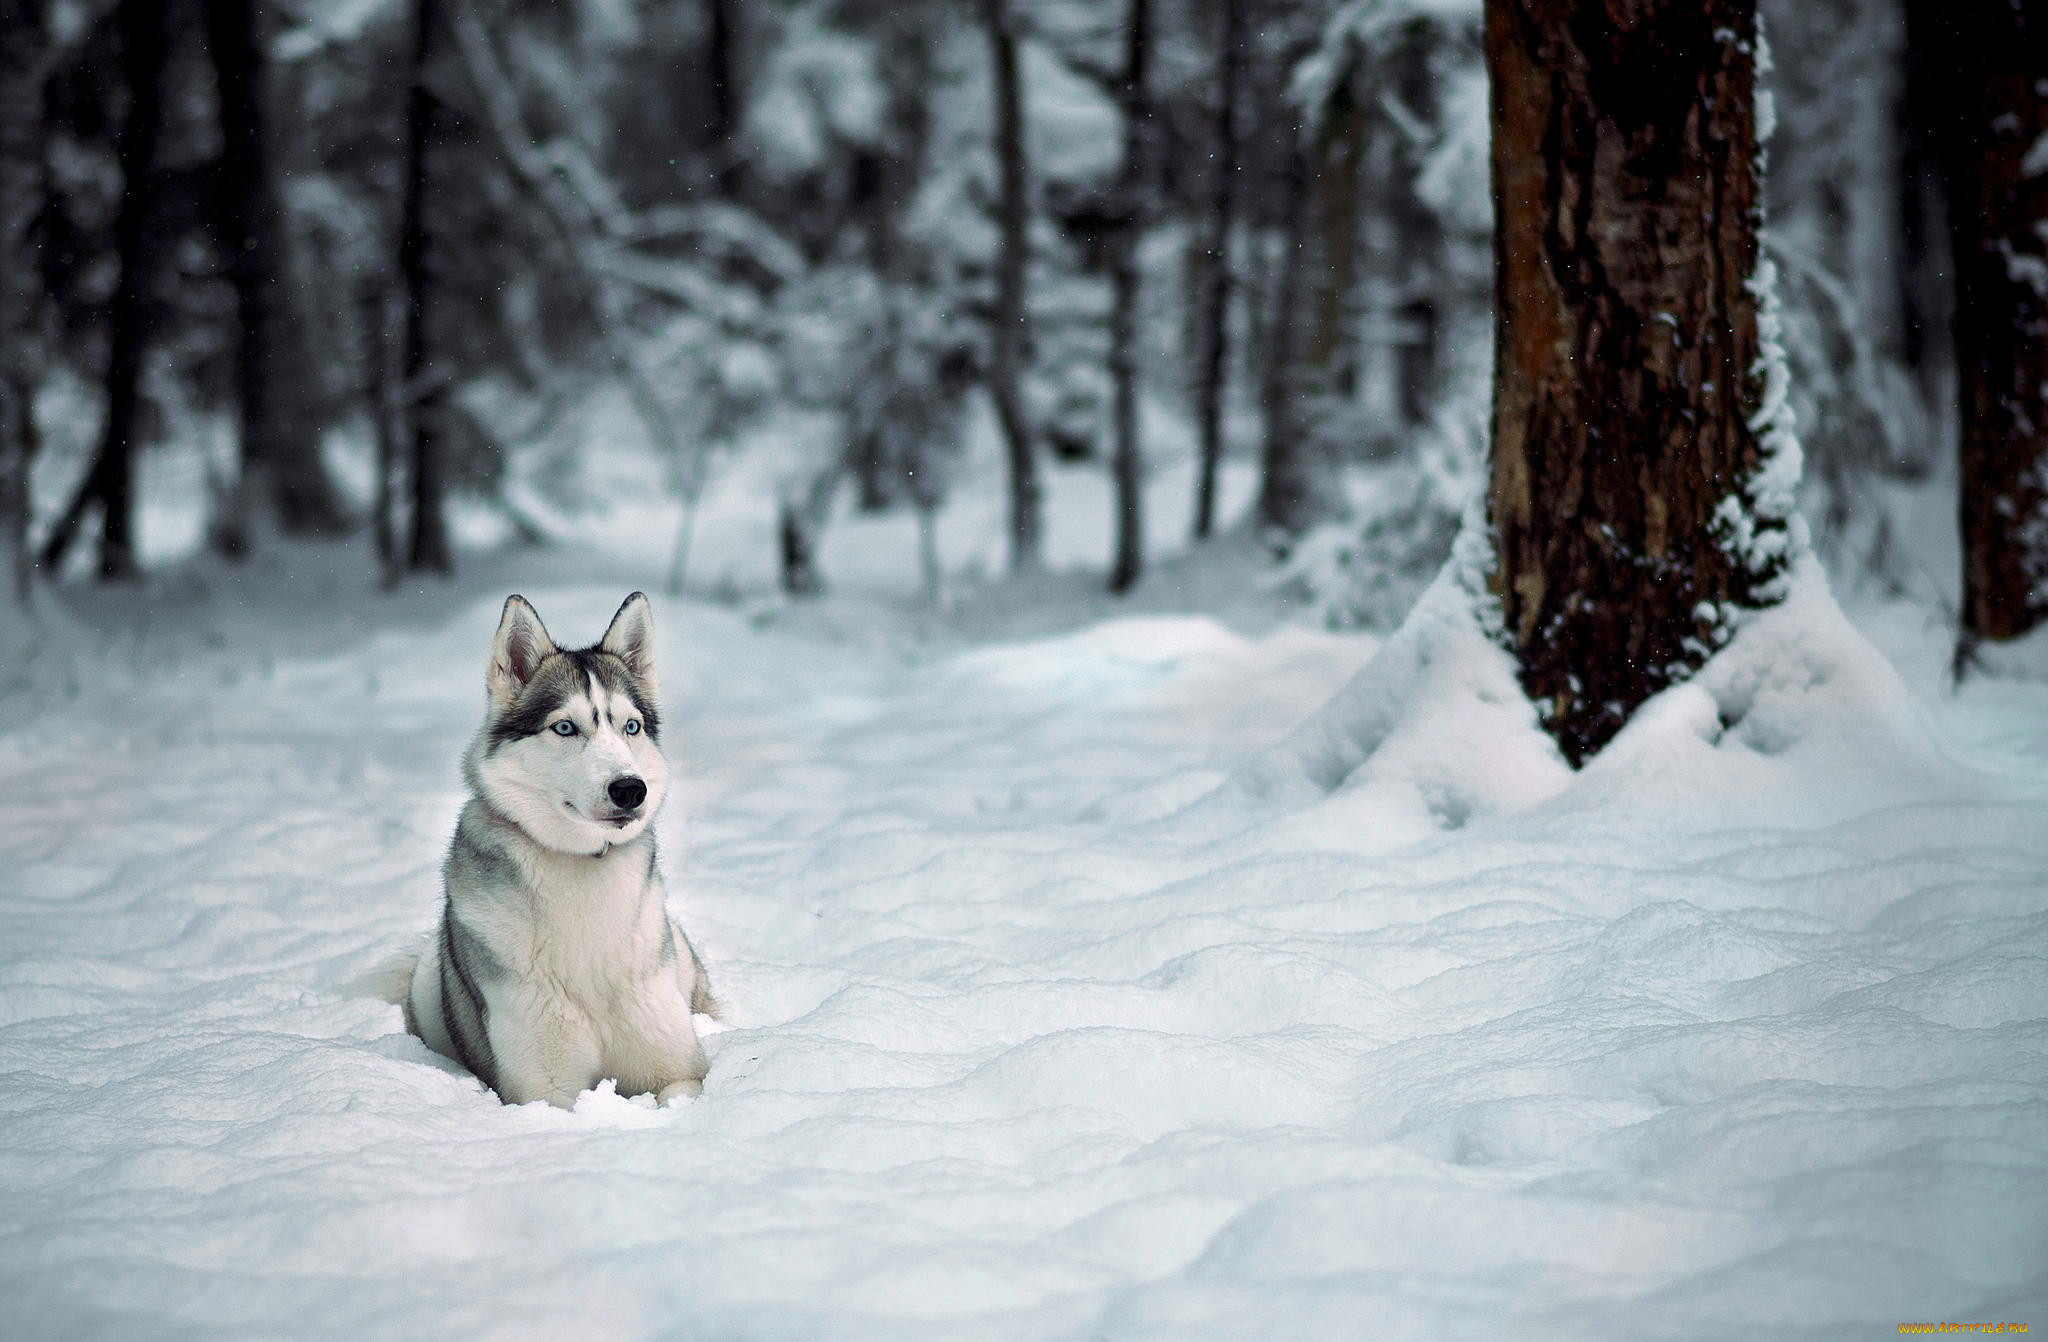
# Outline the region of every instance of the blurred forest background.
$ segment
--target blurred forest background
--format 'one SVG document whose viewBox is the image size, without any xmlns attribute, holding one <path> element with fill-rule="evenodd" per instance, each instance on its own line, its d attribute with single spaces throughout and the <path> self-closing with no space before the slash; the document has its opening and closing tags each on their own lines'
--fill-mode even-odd
<svg viewBox="0 0 2048 1342">
<path fill-rule="evenodd" d="M 775 571 L 790 594 L 829 584 L 819 539 L 854 509 L 918 517 L 925 589 L 945 585 L 933 518 L 971 481 L 1000 494 L 1005 563 L 1042 564 L 1047 473 L 1097 472 L 1113 498 L 1103 583 L 1122 591 L 1143 577 L 1146 530 L 1245 536 L 1248 561 L 1335 627 L 1391 624 L 1439 565 L 1485 468 L 1492 352 L 1488 99 L 1479 0 L 41 0 L 0 0 L 0 171 L 7 519 L 14 588 L 88 574 L 133 580 L 151 459 L 171 453 L 204 488 L 186 549 L 247 558 L 297 537 L 348 537 L 386 582 L 453 569 L 469 534 L 540 545 L 608 505 L 599 448 L 651 462 L 674 528 L 647 565 L 681 588 L 699 503 L 721 478 L 773 495 Z M 1762 0 L 1774 58 L 1767 250 L 1777 260 L 1811 511 L 1834 568 L 1903 583 L 1891 495 L 1954 470 L 1956 369 L 1940 143 L 1945 86 L 1917 61 L 1910 0 Z M 1146 517 L 1143 481 L 1169 458 L 1186 469 L 1186 513 Z M 1232 511 L 1218 482 L 1231 469 L 1256 481 Z M 599 443 L 587 410 L 599 397 L 620 408 Z"/>
</svg>

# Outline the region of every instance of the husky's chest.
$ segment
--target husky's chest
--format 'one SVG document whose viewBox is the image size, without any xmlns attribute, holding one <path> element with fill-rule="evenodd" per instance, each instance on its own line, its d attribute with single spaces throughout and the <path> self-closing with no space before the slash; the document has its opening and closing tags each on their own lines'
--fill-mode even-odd
<svg viewBox="0 0 2048 1342">
<path fill-rule="evenodd" d="M 524 992 L 601 1020 L 644 994 L 649 982 L 659 977 L 669 943 L 662 887 L 654 866 L 652 845 L 635 843 L 599 858 L 539 851 L 521 854 L 521 898 L 491 899 L 480 913 L 478 929 Z"/>
</svg>

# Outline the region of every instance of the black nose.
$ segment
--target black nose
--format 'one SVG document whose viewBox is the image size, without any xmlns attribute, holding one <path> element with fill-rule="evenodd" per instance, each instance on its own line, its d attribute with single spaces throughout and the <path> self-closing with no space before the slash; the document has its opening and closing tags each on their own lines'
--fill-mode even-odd
<svg viewBox="0 0 2048 1342">
<path fill-rule="evenodd" d="M 644 782 L 640 777 L 626 776 L 613 780 L 608 787 L 608 794 L 613 803 L 621 809 L 630 810 L 638 808 L 645 799 L 647 790 Z"/>
</svg>

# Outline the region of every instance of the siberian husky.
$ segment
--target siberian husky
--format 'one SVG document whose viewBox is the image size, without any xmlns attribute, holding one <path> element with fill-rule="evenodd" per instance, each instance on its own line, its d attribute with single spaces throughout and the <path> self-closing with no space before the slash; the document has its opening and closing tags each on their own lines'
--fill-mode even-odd
<svg viewBox="0 0 2048 1342">
<path fill-rule="evenodd" d="M 650 603 L 636 592 L 621 606 L 600 643 L 577 651 L 556 648 L 531 605 L 515 594 L 504 605 L 487 673 L 487 715 L 463 762 L 470 793 L 444 864 L 445 903 L 438 932 L 414 966 L 405 1005 L 408 1028 L 436 1051 L 466 1066 L 508 1104 L 540 1099 L 568 1108 L 580 1092 L 610 1077 L 624 1095 L 654 1092 L 660 1102 L 698 1093 L 708 1067 L 691 1013 L 716 1013 L 701 961 L 666 911 L 651 820 L 664 799 L 668 769 L 659 748 Z"/>
</svg>

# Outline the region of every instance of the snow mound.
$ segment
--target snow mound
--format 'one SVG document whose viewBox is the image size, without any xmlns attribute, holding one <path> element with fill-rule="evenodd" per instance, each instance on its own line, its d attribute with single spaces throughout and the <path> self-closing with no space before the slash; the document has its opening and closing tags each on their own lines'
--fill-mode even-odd
<svg viewBox="0 0 2048 1342">
<path fill-rule="evenodd" d="M 1558 792 L 1570 781 L 1570 768 L 1541 728 L 1507 654 L 1489 637 L 1478 614 L 1467 569 L 1456 563 L 1446 566 L 1373 660 L 1324 707 L 1276 746 L 1260 753 L 1236 771 L 1222 793 L 1222 807 L 1248 800 L 1264 810 L 1325 812 L 1334 829 L 1356 828 L 1354 842 L 1380 846 L 1403 843 L 1486 816 L 1525 808 Z"/>
<path fill-rule="evenodd" d="M 1379 850 L 1556 802 L 1545 814 L 1613 806 L 1620 814 L 1685 813 L 1707 805 L 1723 820 L 1824 823 L 1861 811 L 1971 788 L 1896 672 L 1838 609 L 1819 564 L 1808 554 L 1791 562 L 1783 602 L 1746 616 L 1734 636 L 1696 675 L 1647 700 L 1613 742 L 1575 775 L 1543 731 L 1508 656 L 1489 633 L 1489 600 L 1479 593 L 1469 555 L 1445 568 L 1398 631 L 1342 690 L 1279 744 L 1257 753 L 1190 811 L 1196 825 L 1228 825 L 1230 814 L 1277 816 L 1284 842 L 1310 840 L 1353 850 Z"/>
</svg>

